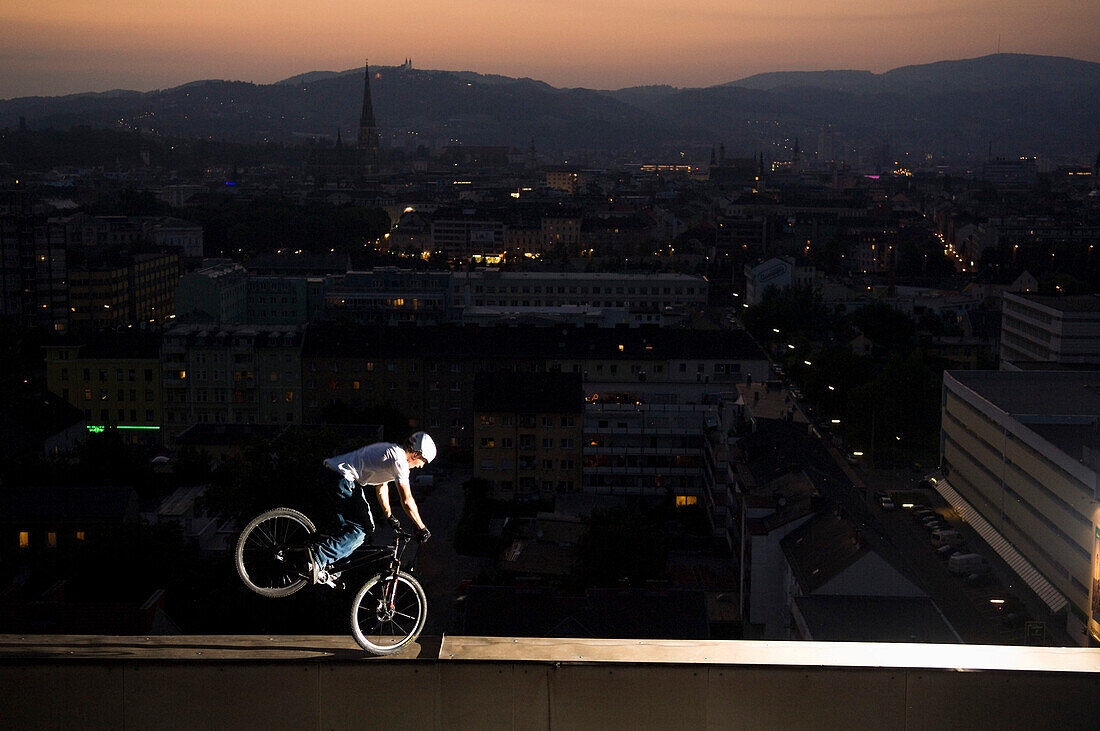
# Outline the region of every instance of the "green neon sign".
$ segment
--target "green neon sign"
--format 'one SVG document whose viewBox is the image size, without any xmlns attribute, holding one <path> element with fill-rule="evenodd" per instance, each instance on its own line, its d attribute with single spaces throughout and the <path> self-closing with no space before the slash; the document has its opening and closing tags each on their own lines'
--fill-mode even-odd
<svg viewBox="0 0 1100 731">
<path fill-rule="evenodd" d="M 102 425 L 89 425 L 86 427 L 89 433 L 103 433 L 109 428 L 121 430 L 158 430 L 162 427 L 156 426 L 128 425 L 119 425 L 114 427 L 110 427 Z"/>
</svg>

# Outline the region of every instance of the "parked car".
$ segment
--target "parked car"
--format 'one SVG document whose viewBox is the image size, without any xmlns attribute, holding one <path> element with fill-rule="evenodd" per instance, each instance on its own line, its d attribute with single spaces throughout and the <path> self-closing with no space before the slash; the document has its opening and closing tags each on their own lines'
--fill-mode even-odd
<svg viewBox="0 0 1100 731">
<path fill-rule="evenodd" d="M 988 572 L 974 573 L 967 575 L 964 580 L 969 586 L 976 587 L 987 586 L 994 583 L 994 578 L 992 574 Z"/>
<path fill-rule="evenodd" d="M 965 549 L 956 545 L 947 544 L 939 546 L 936 550 L 940 557 L 948 560 L 961 551 Z"/>
<path fill-rule="evenodd" d="M 895 505 L 891 498 L 887 496 L 880 497 L 880 502 L 881 508 L 885 511 L 891 511 L 895 509 Z"/>
<path fill-rule="evenodd" d="M 965 575 L 973 573 L 981 573 L 988 572 L 989 567 L 985 559 L 981 554 L 975 553 L 958 553 L 950 557 L 948 564 L 948 570 L 952 573 L 958 575 Z"/>
<path fill-rule="evenodd" d="M 962 536 L 953 529 L 948 528 L 944 529 L 938 529 L 933 531 L 931 537 L 931 542 L 933 546 L 938 547 L 948 545 L 959 545 L 964 542 Z"/>
</svg>

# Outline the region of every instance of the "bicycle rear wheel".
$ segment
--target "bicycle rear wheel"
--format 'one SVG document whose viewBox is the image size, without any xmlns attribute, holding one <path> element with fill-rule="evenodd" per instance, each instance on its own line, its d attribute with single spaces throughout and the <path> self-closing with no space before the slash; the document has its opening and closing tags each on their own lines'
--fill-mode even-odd
<svg viewBox="0 0 1100 731">
<path fill-rule="evenodd" d="M 379 655 L 394 654 L 412 643 L 419 635 L 425 623 L 427 614 L 427 600 L 423 589 L 419 582 L 409 574 L 398 572 L 395 576 L 388 574 L 379 574 L 369 579 L 358 592 L 352 604 L 351 615 L 352 634 L 359 645 L 369 652 Z"/>
<path fill-rule="evenodd" d="M 257 516 L 244 528 L 237 542 L 235 552 L 235 562 L 238 573 L 247 587 L 258 594 L 275 598 L 288 596 L 304 587 L 308 582 L 305 576 L 305 570 L 308 562 L 307 541 L 315 531 L 315 526 L 309 518 L 300 512 L 289 508 L 276 508 Z"/>
</svg>

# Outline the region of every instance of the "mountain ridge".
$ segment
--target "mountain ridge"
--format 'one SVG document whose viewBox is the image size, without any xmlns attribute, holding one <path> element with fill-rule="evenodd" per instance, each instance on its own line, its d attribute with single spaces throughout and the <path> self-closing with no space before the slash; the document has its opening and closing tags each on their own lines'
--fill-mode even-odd
<svg viewBox="0 0 1100 731">
<path fill-rule="evenodd" d="M 975 154 L 996 146 L 1008 154 L 1020 152 L 1094 157 L 1100 130 L 1100 64 L 1063 57 L 998 54 L 976 58 L 900 67 L 880 74 L 856 70 L 771 72 L 709 87 L 637 86 L 613 90 L 556 87 L 535 79 L 396 66 L 371 66 L 372 99 L 386 146 L 503 145 L 526 149 L 533 141 L 548 152 L 595 150 L 655 154 L 710 148 L 721 142 L 736 154 L 785 148 L 792 137 L 815 138 L 824 130 L 858 149 L 888 144 L 896 148 Z M 338 131 L 353 140 L 361 105 L 363 69 L 311 71 L 268 84 L 210 79 L 149 92 L 108 92 L 0 100 L 0 128 L 15 126 L 22 118 L 31 128 L 111 127 L 184 138 L 195 137 L 251 141 L 330 137 Z"/>
</svg>

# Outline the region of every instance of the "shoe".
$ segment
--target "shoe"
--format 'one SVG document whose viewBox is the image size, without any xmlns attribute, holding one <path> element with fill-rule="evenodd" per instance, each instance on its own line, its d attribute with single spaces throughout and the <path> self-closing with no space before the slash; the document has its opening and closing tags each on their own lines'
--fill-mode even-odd
<svg viewBox="0 0 1100 731">
<path fill-rule="evenodd" d="M 325 569 L 325 565 L 316 554 L 315 547 L 311 545 L 307 547 L 307 562 L 306 569 L 313 584 L 317 584 L 323 581 L 322 577 L 326 574 Z"/>
<path fill-rule="evenodd" d="M 308 568 L 312 584 L 322 584 L 327 585 L 333 588 L 343 588 L 342 582 L 339 584 L 340 572 L 329 572 L 327 569 L 327 564 L 323 563 L 316 555 L 313 546 L 308 549 L 309 557 Z"/>
</svg>

